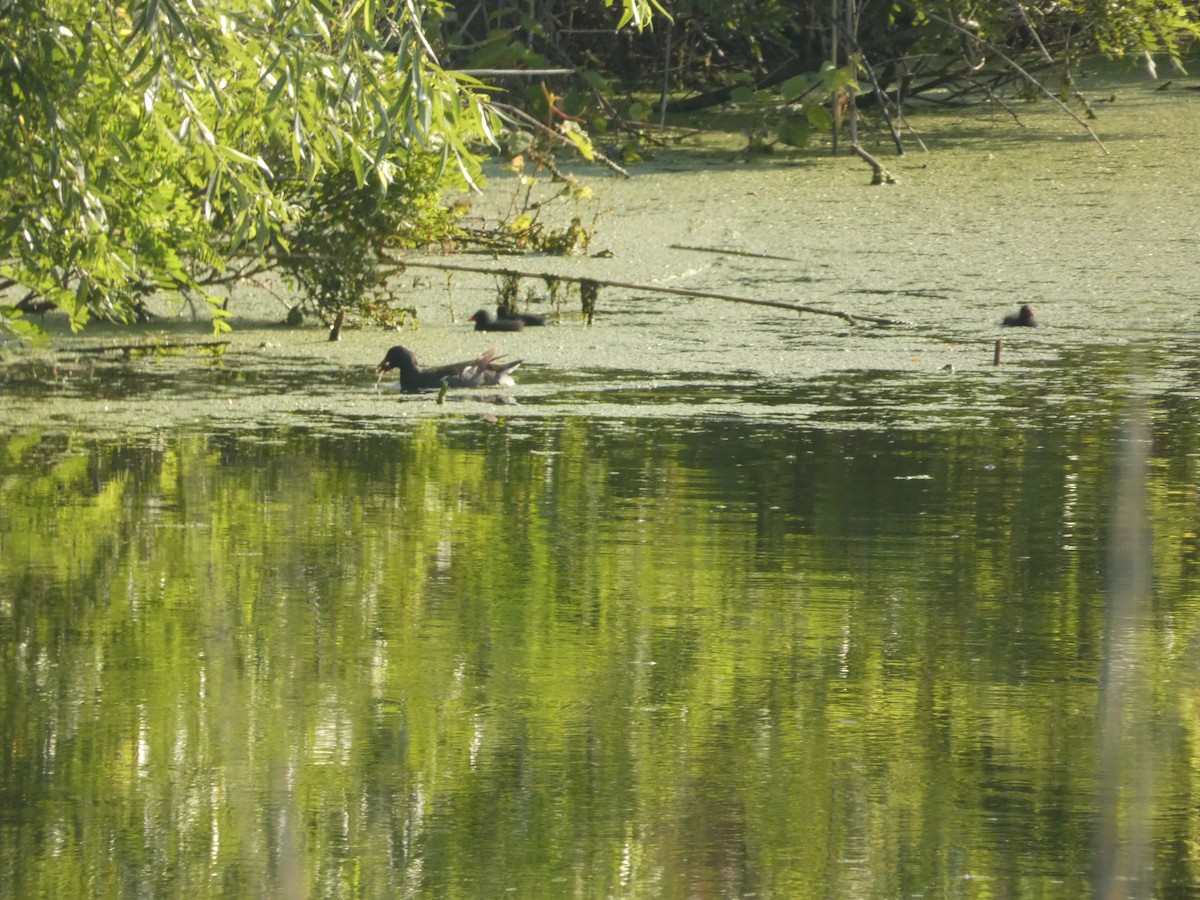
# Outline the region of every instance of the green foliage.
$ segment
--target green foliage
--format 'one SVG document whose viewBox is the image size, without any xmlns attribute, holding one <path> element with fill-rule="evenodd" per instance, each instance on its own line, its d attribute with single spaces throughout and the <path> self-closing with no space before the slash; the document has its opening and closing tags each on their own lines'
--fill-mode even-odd
<svg viewBox="0 0 1200 900">
<path fill-rule="evenodd" d="M 440 190 L 479 184 L 478 147 L 494 142 L 494 115 L 480 81 L 443 69 L 435 52 L 436 33 L 454 33 L 456 10 L 436 0 L 354 0 L 331 8 L 319 0 L 228 0 L 196 5 L 170 0 L 136 0 L 132 3 L 13 0 L 0 6 L 0 126 L 9 138 L 0 145 L 0 296 L 40 297 L 65 309 L 75 329 L 95 316 L 121 322 L 144 318 L 148 297 L 203 296 L 209 300 L 216 329 L 227 327 L 221 301 L 205 289 L 287 261 L 311 302 L 364 304 L 381 282 L 365 270 L 383 245 L 444 238 L 448 220 L 431 209 Z M 518 19 L 488 43 L 496 61 L 537 67 L 547 59 L 530 49 L 512 56 L 514 34 L 545 36 L 541 23 Z M 294 260 L 299 251 L 366 250 L 363 264 L 339 280 Z M 621 0 L 622 21 L 643 28 L 664 9 L 653 0 Z M 581 153 L 591 152 L 586 133 L 568 128 L 564 135 Z M 10 306 L 0 329 L 20 332 Z M 336 221 L 338 234 L 319 239 L 318 227 Z"/>
<path fill-rule="evenodd" d="M 730 91 L 730 100 L 739 104 L 742 109 L 753 114 L 760 126 L 750 131 L 748 152 L 767 152 L 773 148 L 772 134 L 780 144 L 801 148 L 807 146 L 814 133 L 829 133 L 835 124 L 830 107 L 841 92 L 853 97 L 860 89 L 852 66 L 837 67 L 827 62 L 817 71 L 794 76 L 786 80 L 775 90 L 758 89 L 742 84 Z M 745 81 L 744 76 L 733 80 Z"/>
<path fill-rule="evenodd" d="M 349 309 L 367 321 L 393 326 L 400 324 L 411 314 L 411 305 L 401 307 L 393 261 L 397 251 L 453 238 L 455 231 L 450 211 L 440 202 L 439 183 L 440 159 L 432 154 L 411 154 L 405 163 L 402 180 L 393 181 L 386 192 L 362 189 L 351 172 L 342 171 L 325 178 L 297 199 L 295 222 L 279 255 L 282 268 L 301 290 L 304 308 L 328 322 L 341 310 Z"/>
<path fill-rule="evenodd" d="M 1113 58 L 1133 54 L 1165 54 L 1178 66 L 1181 54 L 1200 36 L 1200 7 L 1186 0 L 1138 0 L 1116 3 L 1103 0 L 1040 0 L 1018 4 L 994 3 L 974 4 L 966 14 L 957 3 L 945 2 L 918 3 L 913 10 L 914 21 L 926 31 L 920 49 L 926 53 L 963 46 L 963 38 L 933 24 L 939 17 L 977 32 L 979 36 L 1017 56 L 1024 54 L 1040 57 L 1042 48 L 1072 67 L 1085 55 L 1098 52 Z"/>
<path fill-rule="evenodd" d="M 1188 42 L 1200 38 L 1200 10 L 1195 3 L 1182 0 L 1134 0 L 1130 2 L 1114 3 L 1097 0 L 1067 0 L 1063 5 L 1068 14 L 1084 23 L 1100 51 L 1109 56 L 1120 57 L 1130 53 L 1165 53 L 1178 66 L 1181 52 Z"/>
<path fill-rule="evenodd" d="M 383 196 L 405 178 L 410 155 L 435 153 L 443 160 L 427 189 L 471 183 L 479 171 L 471 147 L 492 137 L 490 114 L 471 80 L 445 73 L 431 54 L 413 3 L 350 2 L 335 12 L 312 0 L 187 5 L 161 0 L 131 4 L 15 1 L 0 13 L 0 124 L 9 138 L 0 147 L 0 285 L 25 290 L 64 307 L 77 328 L 94 315 L 125 322 L 141 316 L 148 294 L 204 290 L 234 258 L 267 255 L 319 196 L 342 192 L 347 185 Z M 411 176 L 432 177 L 423 160 Z"/>
<path fill-rule="evenodd" d="M 559 170 L 545 142 L 526 132 L 513 132 L 508 135 L 509 145 L 523 147 L 523 152 L 515 153 L 507 167 L 517 175 L 513 194 L 508 207 L 495 226 L 462 234 L 463 239 L 494 251 L 521 252 L 537 252 L 564 256 L 587 250 L 593 231 L 584 225 L 580 206 L 592 197 L 591 188 L 573 175 Z M 574 214 L 565 226 L 557 226 L 543 221 L 542 214 L 562 203 L 573 204 Z"/>
<path fill-rule="evenodd" d="M 617 28 L 623 28 L 631 23 L 640 31 L 649 27 L 654 16 L 661 15 L 669 20 L 672 15 L 656 0 L 625 0 L 622 4 L 623 11 Z M 611 8 L 617 0 L 605 0 L 605 5 Z"/>
<path fill-rule="evenodd" d="M 43 342 L 45 333 L 31 322 L 24 318 L 21 312 L 14 307 L 6 307 L 0 306 L 0 321 L 4 322 L 0 326 L 0 330 L 8 330 L 11 334 L 32 342 Z"/>
<path fill-rule="evenodd" d="M 786 145 L 801 148 L 807 146 L 812 134 L 812 125 L 809 115 L 798 115 L 785 113 L 776 121 L 776 132 L 780 141 Z M 815 109 L 824 109 L 817 107 Z"/>
<path fill-rule="evenodd" d="M 1132 53 L 1167 54 L 1175 65 L 1200 32 L 1200 10 L 1190 0 L 1138 0 L 1132 3 L 1108 3 L 1101 0 L 960 3 L 941 0 L 865 0 L 858 4 L 855 29 L 833 28 L 829 3 L 785 3 L 780 0 L 696 0 L 671 6 L 671 19 L 657 18 L 649 29 L 644 14 L 654 13 L 653 4 L 626 10 L 623 21 L 644 26 L 635 34 L 605 35 L 594 9 L 558 0 L 538 4 L 540 29 L 521 28 L 523 10 L 492 0 L 484 0 L 473 8 L 490 12 L 458 22 L 448 48 L 471 65 L 496 52 L 495 41 L 507 42 L 508 59 L 528 56 L 576 66 L 575 76 L 555 81 L 555 89 L 573 98 L 571 113 L 583 119 L 589 132 L 606 135 L 606 145 L 630 158 L 654 138 L 660 105 L 646 95 L 664 90 L 672 98 L 667 111 L 692 112 L 731 101 L 759 116 L 753 142 L 775 129 L 781 142 L 800 144 L 829 117 L 809 110 L 829 104 L 833 91 L 859 83 L 875 85 L 892 100 L 948 90 L 994 100 L 998 88 L 1015 83 L 1018 93 L 1025 78 L 992 51 L 997 49 L 1036 73 L 1044 70 L 1049 57 L 1066 87 L 1083 56 L 1097 51 L 1116 56 Z M 524 96 L 530 113 L 541 118 L 545 110 L 532 90 Z M 474 21 L 504 26 L 483 34 Z M 791 126 L 803 114 L 808 124 L 799 130 Z M 620 131 L 632 136 L 629 140 L 613 138 Z M 838 60 L 828 59 L 836 41 Z M 986 40 L 993 50 L 986 50 L 975 37 Z"/>
</svg>

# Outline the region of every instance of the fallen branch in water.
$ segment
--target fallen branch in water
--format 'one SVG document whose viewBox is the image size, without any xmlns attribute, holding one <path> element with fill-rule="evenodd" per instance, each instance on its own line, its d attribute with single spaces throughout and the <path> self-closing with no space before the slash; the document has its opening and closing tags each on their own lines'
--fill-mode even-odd
<svg viewBox="0 0 1200 900">
<path fill-rule="evenodd" d="M 169 340 L 171 341 L 149 341 L 134 343 L 108 345 L 96 347 L 72 347 L 62 349 L 63 353 L 100 355 L 108 353 L 120 352 L 127 356 L 135 352 L 177 352 L 194 349 L 218 349 L 222 351 L 230 344 L 230 340 L 188 341 Z"/>
<path fill-rule="evenodd" d="M 849 322 L 864 322 L 880 325 L 905 325 L 905 321 L 891 318 L 856 314 L 782 301 L 753 298 L 715 292 L 604 279 L 587 276 L 569 276 L 556 273 L 543 273 L 523 271 L 511 268 L 464 264 L 445 261 L 396 261 L 395 265 L 402 270 L 407 267 L 469 272 L 516 278 L 537 278 L 547 281 L 564 281 L 637 291 L 668 294 L 703 299 L 714 299 L 745 304 L 774 307 L 804 313 L 837 317 Z"/>
<path fill-rule="evenodd" d="M 800 262 L 797 258 L 725 248 L 717 248 L 679 244 L 669 244 L 669 248 L 674 249 L 723 255 L 730 255 L 754 258 L 794 262 Z"/>
</svg>

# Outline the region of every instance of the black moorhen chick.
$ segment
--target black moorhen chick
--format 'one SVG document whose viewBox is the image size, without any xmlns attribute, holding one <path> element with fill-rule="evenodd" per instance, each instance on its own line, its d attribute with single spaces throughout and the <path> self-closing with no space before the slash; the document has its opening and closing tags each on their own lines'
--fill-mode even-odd
<svg viewBox="0 0 1200 900">
<path fill-rule="evenodd" d="M 494 319 L 487 310 L 480 309 L 467 320 L 474 322 L 476 331 L 499 331 L 508 332 L 519 331 L 524 328 L 525 323 L 519 319 Z"/>
<path fill-rule="evenodd" d="M 496 349 L 491 349 L 472 360 L 427 368 L 423 368 L 418 364 L 414 354 L 405 346 L 397 345 L 391 348 L 377 368 L 380 375 L 392 369 L 399 369 L 401 389 L 407 394 L 440 389 L 444 384 L 451 387 L 511 386 L 515 383 L 510 374 L 520 366 L 521 360 L 503 363 L 496 361 Z"/>
<path fill-rule="evenodd" d="M 1018 313 L 1005 316 L 1001 324 L 1006 327 L 1014 327 L 1019 326 L 1036 327 L 1037 323 L 1034 320 L 1034 312 L 1030 306 L 1026 304 L 1021 306 Z"/>
<path fill-rule="evenodd" d="M 532 313 L 524 313 L 518 312 L 508 305 L 502 304 L 497 307 L 497 315 L 499 320 L 519 320 L 526 326 L 544 326 L 546 323 L 546 316 Z"/>
</svg>

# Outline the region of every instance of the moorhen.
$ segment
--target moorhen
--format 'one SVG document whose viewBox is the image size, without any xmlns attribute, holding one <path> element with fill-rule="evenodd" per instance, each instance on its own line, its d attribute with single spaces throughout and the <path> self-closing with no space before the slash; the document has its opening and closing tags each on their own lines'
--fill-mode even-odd
<svg viewBox="0 0 1200 900">
<path fill-rule="evenodd" d="M 427 368 L 423 368 L 418 364 L 414 354 L 405 346 L 397 345 L 391 348 L 377 368 L 380 375 L 392 369 L 399 369 L 401 389 L 407 393 L 437 390 L 445 384 L 450 387 L 510 386 L 515 383 L 510 374 L 521 365 L 521 360 L 503 363 L 496 361 L 496 349 L 491 349 L 472 360 Z"/>
<path fill-rule="evenodd" d="M 506 332 L 519 331 L 524 328 L 525 323 L 519 319 L 494 319 L 487 310 L 480 309 L 467 320 L 474 322 L 476 331 L 502 331 Z"/>
<path fill-rule="evenodd" d="M 497 315 L 499 320 L 519 320 L 526 326 L 544 326 L 546 323 L 546 316 L 532 313 L 524 313 L 518 312 L 508 305 L 502 304 L 497 307 Z"/>
<path fill-rule="evenodd" d="M 1036 327 L 1037 323 L 1034 320 L 1034 313 L 1031 307 L 1027 304 L 1021 306 L 1018 313 L 1005 316 L 1001 324 L 1006 327 L 1014 327 L 1019 326 Z"/>
</svg>

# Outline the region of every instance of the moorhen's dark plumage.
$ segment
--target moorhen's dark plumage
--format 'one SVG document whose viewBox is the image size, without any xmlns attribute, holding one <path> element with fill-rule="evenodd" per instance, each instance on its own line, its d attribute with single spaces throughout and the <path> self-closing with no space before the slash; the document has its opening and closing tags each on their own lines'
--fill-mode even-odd
<svg viewBox="0 0 1200 900">
<path fill-rule="evenodd" d="M 1021 306 L 1018 313 L 1005 316 L 1001 324 L 1007 327 L 1025 326 L 1030 327 L 1036 327 L 1037 323 L 1034 319 L 1034 312 L 1030 306 L 1026 304 Z"/>
<path fill-rule="evenodd" d="M 519 320 L 526 326 L 544 326 L 546 323 L 546 316 L 532 313 L 522 313 L 515 310 L 509 305 L 502 304 L 497 307 L 497 315 L 499 320 Z"/>
<path fill-rule="evenodd" d="M 391 348 L 376 370 L 380 375 L 392 369 L 399 369 L 401 389 L 405 392 L 413 393 L 440 389 L 444 384 L 450 387 L 509 386 L 515 383 L 510 374 L 520 366 L 521 361 L 503 362 L 496 361 L 496 349 L 491 349 L 472 360 L 427 368 L 423 368 L 418 364 L 414 354 L 405 346 L 397 345 Z"/>
<path fill-rule="evenodd" d="M 467 320 L 474 322 L 476 331 L 497 331 L 510 332 L 523 330 L 525 323 L 518 319 L 494 319 L 487 310 L 480 309 Z"/>
</svg>

